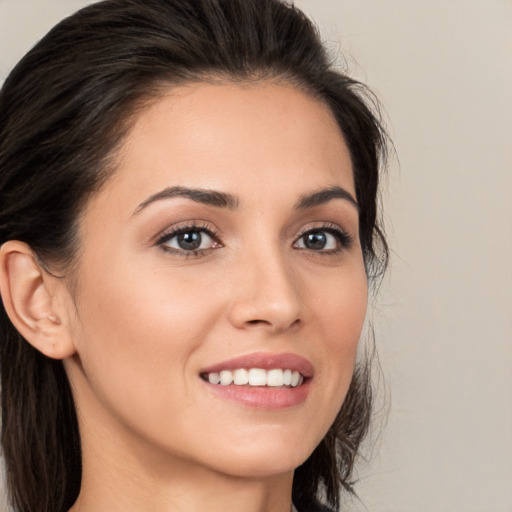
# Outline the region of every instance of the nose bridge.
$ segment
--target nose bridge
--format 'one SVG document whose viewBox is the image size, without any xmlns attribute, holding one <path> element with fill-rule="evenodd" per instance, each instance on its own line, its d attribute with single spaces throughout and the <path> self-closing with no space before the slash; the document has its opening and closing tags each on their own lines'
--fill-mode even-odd
<svg viewBox="0 0 512 512">
<path fill-rule="evenodd" d="M 260 326 L 265 326 L 273 331 L 281 331 L 295 324 L 300 320 L 301 310 L 300 290 L 298 280 L 290 263 L 287 259 L 283 249 L 277 242 L 273 243 L 268 243 L 245 249 L 240 256 L 239 280 L 236 287 L 231 312 L 231 320 L 237 327 Z"/>
</svg>

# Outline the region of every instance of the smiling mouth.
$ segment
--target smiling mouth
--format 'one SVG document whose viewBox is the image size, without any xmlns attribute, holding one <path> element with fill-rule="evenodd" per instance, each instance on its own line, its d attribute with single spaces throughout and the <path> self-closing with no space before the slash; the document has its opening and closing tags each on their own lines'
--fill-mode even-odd
<svg viewBox="0 0 512 512">
<path fill-rule="evenodd" d="M 202 373 L 200 375 L 203 380 L 213 385 L 226 386 L 236 385 L 234 386 L 257 387 L 290 388 L 295 388 L 303 384 L 305 378 L 301 373 L 296 370 L 275 368 L 267 370 L 260 368 L 252 368 L 248 369 L 242 368 L 232 370 L 222 370 L 218 372 Z"/>
</svg>

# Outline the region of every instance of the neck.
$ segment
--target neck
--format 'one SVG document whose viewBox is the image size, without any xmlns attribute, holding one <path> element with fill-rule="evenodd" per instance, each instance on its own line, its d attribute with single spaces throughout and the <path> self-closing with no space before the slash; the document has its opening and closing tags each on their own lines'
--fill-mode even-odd
<svg viewBox="0 0 512 512">
<path fill-rule="evenodd" d="M 156 481 L 147 475 L 143 475 L 134 470 L 111 472 L 106 479 L 105 472 L 96 467 L 94 471 L 85 470 L 79 498 L 70 512 L 139 512 L 156 509 L 160 512 L 224 512 L 228 510 L 238 510 L 246 512 L 291 512 L 291 487 L 292 475 L 279 475 L 271 477 L 255 479 L 239 478 L 214 473 L 182 468 L 181 474 L 174 474 Z"/>
</svg>

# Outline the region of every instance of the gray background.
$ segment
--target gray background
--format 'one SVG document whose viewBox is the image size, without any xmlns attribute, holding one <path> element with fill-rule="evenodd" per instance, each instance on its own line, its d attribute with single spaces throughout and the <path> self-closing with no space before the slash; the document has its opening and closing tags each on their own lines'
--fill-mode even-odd
<svg viewBox="0 0 512 512">
<path fill-rule="evenodd" d="M 359 498 L 348 507 L 351 511 L 392 512 L 512 512 L 512 169 L 512 0 L 297 0 L 298 4 L 316 19 L 334 51 L 342 51 L 354 75 L 370 84 L 384 105 L 386 120 L 400 160 L 392 159 L 385 194 L 386 225 L 393 251 L 391 266 L 373 313 L 385 382 L 380 381 L 382 408 L 390 407 L 387 424 L 379 436 L 375 431 L 373 457 L 360 467 Z M 81 0 L 0 0 L 0 82 L 27 49 L 62 17 L 89 2 Z"/>
</svg>

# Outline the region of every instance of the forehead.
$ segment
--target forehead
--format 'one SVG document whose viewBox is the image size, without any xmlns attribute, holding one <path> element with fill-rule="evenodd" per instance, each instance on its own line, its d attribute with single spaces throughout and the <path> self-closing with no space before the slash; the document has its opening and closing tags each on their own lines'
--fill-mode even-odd
<svg viewBox="0 0 512 512">
<path fill-rule="evenodd" d="M 354 194 L 354 188 L 350 156 L 341 132 L 331 112 L 323 103 L 291 85 L 258 82 L 244 85 L 227 83 L 219 84 L 199 83 L 173 88 L 138 114 L 118 153 L 114 176 L 107 186 L 107 194 L 120 196 L 126 201 L 138 202 L 162 188 L 172 186 L 190 186 L 235 192 L 248 201 L 264 190 L 271 196 L 273 191 L 289 192 L 295 198 L 307 189 L 311 190 L 338 184 Z"/>
</svg>

